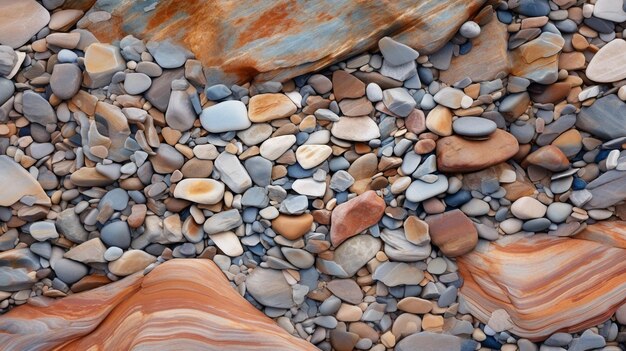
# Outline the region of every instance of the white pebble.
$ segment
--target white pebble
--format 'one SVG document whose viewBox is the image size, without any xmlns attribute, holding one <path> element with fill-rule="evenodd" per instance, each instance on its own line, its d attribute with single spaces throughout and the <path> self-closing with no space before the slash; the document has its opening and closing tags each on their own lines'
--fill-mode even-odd
<svg viewBox="0 0 626 351">
<path fill-rule="evenodd" d="M 620 151 L 616 149 L 617 150 L 612 150 L 608 155 L 606 159 L 606 167 L 608 170 L 615 169 L 618 163 L 618 159 L 620 154 Z"/>
</svg>

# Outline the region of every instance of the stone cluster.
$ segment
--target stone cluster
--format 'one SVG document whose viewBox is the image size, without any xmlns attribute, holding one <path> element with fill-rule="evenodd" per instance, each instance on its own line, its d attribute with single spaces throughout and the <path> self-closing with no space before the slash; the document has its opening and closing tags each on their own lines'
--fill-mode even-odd
<svg viewBox="0 0 626 351">
<path fill-rule="evenodd" d="M 154 342 L 168 349 L 183 333 L 222 329 L 206 309 L 213 305 L 269 348 L 339 350 L 560 350 L 620 350 L 626 340 L 625 224 L 626 216 L 626 11 L 621 0 L 572 1 L 552 0 L 419 2 L 402 16 L 392 10 L 351 22 L 343 15 L 356 5 L 338 1 L 336 14 L 326 9 L 319 23 L 299 27 L 292 19 L 298 9 L 253 0 L 258 9 L 271 8 L 277 32 L 269 36 L 265 23 L 255 22 L 254 32 L 210 58 L 196 44 L 204 25 L 196 20 L 214 8 L 199 1 L 179 2 L 164 0 L 148 5 L 130 1 L 67 1 L 0 0 L 0 313 L 0 339 L 15 343 L 15 349 L 44 348 L 46 340 L 28 336 L 29 319 L 44 321 L 56 313 L 30 305 L 44 305 L 67 314 L 59 320 L 90 323 L 92 334 L 79 338 L 69 324 L 45 324 L 46 330 L 80 350 L 109 341 L 124 349 L 147 342 L 139 331 L 177 334 Z M 175 305 L 186 307 L 191 319 L 176 326 L 160 313 Z M 160 286 L 171 287 L 171 306 L 147 297 Z M 222 274 L 228 278 L 212 291 L 227 290 L 216 302 L 204 288 Z M 174 35 L 181 20 L 189 34 L 183 42 L 163 40 L 163 32 Z M 135 328 L 130 307 L 150 311 L 143 326 Z M 119 326 L 135 336 L 123 338 L 108 332 Z M 391 21 L 406 30 L 386 36 Z M 362 7 L 356 13 L 383 10 L 376 4 Z M 246 21 L 224 8 L 227 21 Z M 144 23 L 140 11 L 150 18 L 170 21 Z M 297 52 L 301 45 L 314 47 L 315 55 L 308 51 Z M 283 37 L 284 25 L 294 31 L 293 37 Z M 255 80 L 243 83 L 240 78 L 255 73 Z M 248 304 L 275 320 L 275 326 Z M 234 331 L 229 342 L 242 343 Z M 92 302 L 111 292 L 101 305 Z M 337 28 L 349 28 L 344 39 Z M 206 33 L 218 30 L 212 21 Z M 133 33 L 111 41 L 126 30 Z"/>
</svg>

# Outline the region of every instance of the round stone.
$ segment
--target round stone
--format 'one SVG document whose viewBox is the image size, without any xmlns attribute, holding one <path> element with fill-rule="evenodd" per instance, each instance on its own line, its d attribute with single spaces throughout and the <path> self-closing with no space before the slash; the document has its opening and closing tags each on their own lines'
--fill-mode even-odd
<svg viewBox="0 0 626 351">
<path fill-rule="evenodd" d="M 479 25 L 475 22 L 471 21 L 467 21 L 460 27 L 459 32 L 463 37 L 471 39 L 479 36 L 481 32 L 481 29 Z"/>
<path fill-rule="evenodd" d="M 123 253 L 122 249 L 118 247 L 113 246 L 111 247 L 110 247 L 105 251 L 104 256 L 105 260 L 109 261 L 114 261 L 121 257 Z"/>
<path fill-rule="evenodd" d="M 547 210 L 546 206 L 537 200 L 531 197 L 526 196 L 517 200 L 512 204 L 511 209 L 512 214 L 516 217 L 520 219 L 531 219 L 540 218 L 544 216 Z"/>
<path fill-rule="evenodd" d="M 497 128 L 496 123 L 488 119 L 479 117 L 460 117 L 453 122 L 452 127 L 455 133 L 463 136 L 474 137 L 485 137 L 491 135 Z"/>
<path fill-rule="evenodd" d="M 123 249 L 127 249 L 130 245 L 131 241 L 131 236 L 129 227 L 127 223 L 123 221 L 117 221 L 106 224 L 101 230 L 100 235 L 100 239 L 108 246 L 115 246 Z"/>
<path fill-rule="evenodd" d="M 64 282 L 68 284 L 72 284 L 78 281 L 88 273 L 88 267 L 80 263 L 69 259 L 61 258 L 56 261 L 53 268 L 58 278 Z"/>
<path fill-rule="evenodd" d="M 149 89 L 152 83 L 151 79 L 146 74 L 140 73 L 128 73 L 125 78 L 124 83 L 124 88 L 127 93 L 131 95 L 137 95 L 142 93 Z"/>
<path fill-rule="evenodd" d="M 573 208 L 571 204 L 558 202 L 554 202 L 548 206 L 546 215 L 549 220 L 555 223 L 560 223 L 564 222 L 571 213 Z"/>
</svg>

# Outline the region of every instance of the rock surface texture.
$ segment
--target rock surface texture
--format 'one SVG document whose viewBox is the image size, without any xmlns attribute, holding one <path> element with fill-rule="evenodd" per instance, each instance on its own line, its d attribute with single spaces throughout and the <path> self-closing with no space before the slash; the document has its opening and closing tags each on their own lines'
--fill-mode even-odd
<svg viewBox="0 0 626 351">
<path fill-rule="evenodd" d="M 41 298 L 31 304 L 14 309 L 0 319 L 0 341 L 6 350 L 66 350 L 111 349 L 127 350 L 157 345 L 159 349 L 212 350 L 234 349 L 241 350 L 316 350 L 314 346 L 287 333 L 259 311 L 241 298 L 230 286 L 217 266 L 208 260 L 173 260 L 157 267 L 145 277 L 139 273 L 112 284 L 60 300 Z"/>
<path fill-rule="evenodd" d="M 380 38 L 392 34 L 397 40 L 425 53 L 434 52 L 452 37 L 461 24 L 478 10 L 485 1 L 481 0 L 462 1 L 458 0 L 444 3 L 433 1 L 414 2 L 406 0 L 359 4 L 344 0 L 336 1 L 331 4 L 302 1 L 255 1 L 244 4 L 230 1 L 214 0 L 210 1 L 196 0 L 181 2 L 174 0 L 159 1 L 152 12 L 145 14 L 143 7 L 130 0 L 101 1 L 92 6 L 92 11 L 108 11 L 112 16 L 110 21 L 95 23 L 87 27 L 102 41 L 109 42 L 129 34 L 149 40 L 160 41 L 173 40 L 175 44 L 189 49 L 207 66 L 215 83 L 240 83 L 256 77 L 257 81 L 282 80 L 319 69 L 375 46 Z M 88 8 L 92 0 L 71 1 L 66 7 Z M 395 23 L 393 29 L 389 33 L 389 22 Z"/>
<path fill-rule="evenodd" d="M 605 320 L 626 300 L 626 253 L 623 244 L 626 222 L 613 222 L 612 224 L 591 225 L 575 239 L 538 235 L 529 237 L 515 236 L 479 246 L 474 252 L 459 258 L 459 270 L 465 281 L 460 293 L 471 313 L 486 324 L 495 310 L 505 309 L 514 324 L 510 330 L 520 336 L 534 340 L 541 340 L 555 332 L 578 332 Z"/>
</svg>

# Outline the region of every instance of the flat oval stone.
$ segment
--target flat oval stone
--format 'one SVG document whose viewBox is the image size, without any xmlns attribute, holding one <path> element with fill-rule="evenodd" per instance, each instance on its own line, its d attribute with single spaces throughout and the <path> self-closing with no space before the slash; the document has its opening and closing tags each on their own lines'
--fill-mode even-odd
<svg viewBox="0 0 626 351">
<path fill-rule="evenodd" d="M 530 219 L 541 218 L 546 214 L 547 208 L 546 206 L 537 200 L 531 197 L 525 196 L 515 201 L 511 206 L 511 211 L 514 216 L 520 219 Z"/>
<path fill-rule="evenodd" d="M 225 188 L 224 184 L 218 181 L 212 179 L 192 178 L 184 179 L 177 184 L 174 193 L 174 197 L 202 204 L 208 204 L 210 205 L 215 204 L 222 200 Z"/>
<path fill-rule="evenodd" d="M 477 141 L 473 140 L 467 140 L 461 137 L 455 135 L 442 138 L 437 141 L 437 169 L 444 172 L 468 172 L 480 170 L 505 161 L 514 156 L 519 151 L 519 146 L 517 141 L 514 136 L 500 129 L 496 129 L 496 131 L 486 140 Z"/>
<path fill-rule="evenodd" d="M 375 121 L 366 115 L 362 117 L 341 117 L 338 121 L 333 123 L 331 130 L 332 135 L 338 138 L 351 141 L 369 141 L 380 137 L 380 131 Z"/>
<path fill-rule="evenodd" d="M 200 120 L 203 128 L 212 133 L 220 133 L 230 131 L 244 130 L 251 126 L 251 122 L 248 118 L 248 114 L 244 103 L 236 100 L 225 101 L 209 107 L 205 108 L 200 115 Z"/>
<path fill-rule="evenodd" d="M 497 129 L 496 123 L 488 119 L 479 117 L 462 117 L 455 120 L 452 126 L 455 133 L 460 135 L 472 137 L 482 137 L 490 135 Z"/>
<path fill-rule="evenodd" d="M 587 77 L 592 80 L 601 83 L 606 83 L 615 82 L 626 78 L 626 55 L 623 54 L 626 52 L 626 40 L 620 39 L 615 39 L 605 45 L 594 55 L 589 63 L 585 72 Z"/>
<path fill-rule="evenodd" d="M 145 74 L 141 73 L 128 73 L 124 81 L 124 89 L 128 94 L 133 95 L 137 95 L 142 93 L 149 89 L 152 83 L 151 78 Z"/>
</svg>

